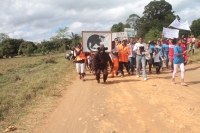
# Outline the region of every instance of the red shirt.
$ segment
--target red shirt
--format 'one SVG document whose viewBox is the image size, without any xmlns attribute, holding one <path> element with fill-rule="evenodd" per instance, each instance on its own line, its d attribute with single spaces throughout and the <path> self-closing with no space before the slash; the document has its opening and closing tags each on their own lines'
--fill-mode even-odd
<svg viewBox="0 0 200 133">
<path fill-rule="evenodd" d="M 169 44 L 169 56 L 174 56 L 174 48 L 176 46 L 170 43 Z"/>
<path fill-rule="evenodd" d="M 187 44 L 183 43 L 181 44 L 182 50 L 183 52 L 187 50 Z M 187 54 L 185 54 L 183 55 L 184 61 L 186 61 L 188 60 Z"/>
</svg>

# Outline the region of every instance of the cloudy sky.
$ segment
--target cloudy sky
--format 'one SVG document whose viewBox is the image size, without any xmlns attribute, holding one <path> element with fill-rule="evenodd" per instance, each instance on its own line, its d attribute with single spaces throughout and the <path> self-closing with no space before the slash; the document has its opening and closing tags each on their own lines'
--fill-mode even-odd
<svg viewBox="0 0 200 133">
<path fill-rule="evenodd" d="M 32 41 L 39 42 L 43 40 L 49 40 L 50 37 L 55 36 L 55 32 L 60 28 L 69 27 L 69 31 L 81 35 L 81 31 L 86 30 L 110 30 L 111 26 L 116 23 L 121 22 L 125 23 L 125 22 L 129 15 L 134 13 L 142 17 L 142 12 L 144 11 L 144 7 L 152 0 L 104 0 L 52 0 L 0 0 L 0 33 L 4 33 L 8 35 L 12 38 L 22 38 L 26 40 Z M 200 18 L 200 13 L 197 11 L 200 11 L 200 0 L 165 0 L 171 4 L 176 15 L 179 15 L 182 22 L 188 20 L 191 25 L 193 20 Z"/>
</svg>

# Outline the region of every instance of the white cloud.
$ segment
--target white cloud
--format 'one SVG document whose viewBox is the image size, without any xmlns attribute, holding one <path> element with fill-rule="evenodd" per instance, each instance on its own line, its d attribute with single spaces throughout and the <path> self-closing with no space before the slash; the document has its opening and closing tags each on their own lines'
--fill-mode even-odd
<svg viewBox="0 0 200 133">
<path fill-rule="evenodd" d="M 86 0 L 82 1 L 76 0 L 33 0 L 29 1 L 23 0 L 7 0 L 1 1 L 0 16 L 0 32 L 8 34 L 11 38 L 22 38 L 27 40 L 36 41 L 48 40 L 51 37 L 55 35 L 55 31 L 60 27 L 68 26 L 71 32 L 81 35 L 81 31 L 86 30 L 110 30 L 111 26 L 116 23 L 121 22 L 125 23 L 127 18 L 133 13 L 142 16 L 143 11 L 145 6 L 151 1 L 149 0 L 136 0 L 132 1 L 128 0 L 117 0 L 115 1 L 111 0 L 107 0 L 104 2 L 97 0 Z M 200 9 L 200 0 L 165 0 L 171 4 L 176 15 L 180 15 L 181 21 L 189 20 L 190 25 L 193 20 L 200 18 L 200 14 L 198 12 Z"/>
</svg>

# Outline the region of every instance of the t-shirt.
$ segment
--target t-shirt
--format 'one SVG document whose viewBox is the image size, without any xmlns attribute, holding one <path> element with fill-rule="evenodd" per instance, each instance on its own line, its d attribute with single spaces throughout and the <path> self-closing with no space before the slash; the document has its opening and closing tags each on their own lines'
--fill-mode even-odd
<svg viewBox="0 0 200 133">
<path fill-rule="evenodd" d="M 118 57 L 119 61 L 120 62 L 128 62 L 128 56 L 130 53 L 130 48 L 128 46 L 124 46 L 121 44 L 122 45 L 118 45 L 118 53 L 119 59 Z"/>
<path fill-rule="evenodd" d="M 142 43 L 136 43 L 134 47 L 134 51 L 135 50 L 137 55 L 141 55 L 139 48 L 139 47 L 143 46 L 145 51 L 146 49 L 146 44 L 144 43 L 140 44 Z"/>
<path fill-rule="evenodd" d="M 175 45 L 171 44 L 169 44 L 169 56 L 174 56 L 174 49 Z"/>
<path fill-rule="evenodd" d="M 163 56 L 162 46 L 157 45 L 156 48 L 158 48 L 158 51 L 161 56 Z"/>
<path fill-rule="evenodd" d="M 174 49 L 174 64 L 179 64 L 184 63 L 184 61 L 183 56 L 178 56 L 175 54 L 179 53 L 178 54 L 184 53 L 182 51 L 182 47 L 180 46 L 175 46 Z"/>
<path fill-rule="evenodd" d="M 88 55 L 87 58 L 88 64 L 91 64 L 91 58 L 92 60 L 91 56 Z"/>
<path fill-rule="evenodd" d="M 169 45 L 165 44 L 163 44 L 162 47 L 165 52 L 168 52 L 169 50 Z"/>
<path fill-rule="evenodd" d="M 150 55 L 152 52 L 150 48 L 148 48 L 147 50 L 146 48 L 145 56 L 146 60 L 150 60 L 151 59 L 151 55 Z"/>
<path fill-rule="evenodd" d="M 153 53 L 154 51 L 154 47 L 155 47 L 153 43 L 151 45 L 150 43 L 150 48 Z"/>
<path fill-rule="evenodd" d="M 192 43 L 195 43 L 196 40 L 193 36 L 192 41 Z"/>
<path fill-rule="evenodd" d="M 154 62 L 160 62 L 160 58 L 163 59 L 161 55 L 159 54 L 161 53 L 157 53 L 156 55 L 155 51 L 153 54 Z"/>
<path fill-rule="evenodd" d="M 134 44 L 132 45 L 129 43 L 128 45 L 130 49 L 130 55 L 127 57 L 135 57 L 136 54 L 134 50 Z"/>
<path fill-rule="evenodd" d="M 113 59 L 117 59 L 118 57 L 116 55 L 112 54 L 112 52 L 115 53 L 119 52 L 118 51 L 118 49 L 115 45 L 115 48 L 111 50 L 111 53 L 109 54 L 112 60 Z"/>
</svg>

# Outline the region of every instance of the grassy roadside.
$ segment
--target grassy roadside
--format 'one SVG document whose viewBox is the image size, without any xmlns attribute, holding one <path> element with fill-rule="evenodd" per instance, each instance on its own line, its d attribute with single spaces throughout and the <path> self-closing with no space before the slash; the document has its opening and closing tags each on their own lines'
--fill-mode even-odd
<svg viewBox="0 0 200 133">
<path fill-rule="evenodd" d="M 200 49 L 195 49 L 194 55 L 192 55 L 192 51 L 189 53 L 188 54 L 189 58 L 188 56 L 189 61 L 189 65 L 191 63 L 200 63 Z"/>
<path fill-rule="evenodd" d="M 75 77 L 75 68 L 73 64 L 69 62 L 64 58 L 64 54 L 56 54 L 54 55 L 37 56 L 29 57 L 24 57 L 5 59 L 0 60 L 0 132 L 3 132 L 8 126 L 13 125 L 17 125 L 21 122 L 21 118 L 22 118 L 28 114 L 33 113 L 34 107 L 35 107 L 43 102 L 44 103 L 48 101 L 51 102 L 58 97 L 60 97 L 62 90 L 66 89 L 70 83 Z"/>
</svg>

